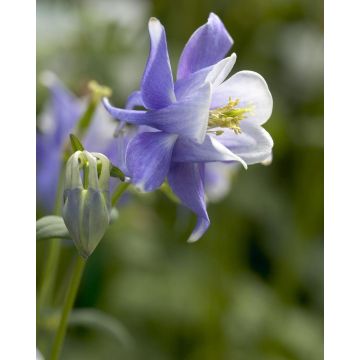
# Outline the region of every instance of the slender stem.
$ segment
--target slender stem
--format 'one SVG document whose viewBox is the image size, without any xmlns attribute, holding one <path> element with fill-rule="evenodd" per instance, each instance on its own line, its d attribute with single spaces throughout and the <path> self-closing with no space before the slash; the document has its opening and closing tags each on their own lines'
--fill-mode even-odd
<svg viewBox="0 0 360 360">
<path fill-rule="evenodd" d="M 85 134 L 89 127 L 94 114 L 98 104 L 98 100 L 91 99 L 86 110 L 82 116 L 79 120 L 77 124 L 76 132 L 78 137 L 81 139 Z"/>
<path fill-rule="evenodd" d="M 38 299 L 38 310 L 42 309 L 52 291 L 54 280 L 57 271 L 56 270 L 59 257 L 60 253 L 60 246 L 61 248 L 60 239 L 54 238 L 49 240 L 50 242 L 49 246 L 50 246 L 47 260 L 45 264 L 43 280 Z"/>
<path fill-rule="evenodd" d="M 112 196 L 111 203 L 113 207 L 115 206 L 117 202 L 125 191 L 129 187 L 130 183 L 126 183 L 122 182 L 118 184 L 118 185 L 114 191 Z"/>
<path fill-rule="evenodd" d="M 49 241 L 49 250 L 48 254 L 44 268 L 43 278 L 38 299 L 38 311 L 42 309 L 47 302 L 49 298 L 52 293 L 54 282 L 57 272 L 57 265 L 59 260 L 61 247 L 60 239 L 54 238 Z M 65 169 L 64 164 L 62 164 L 60 173 L 56 198 L 54 209 L 54 214 L 59 215 L 61 214 L 62 203 L 63 183 L 63 177 Z"/>
<path fill-rule="evenodd" d="M 50 360 L 55 360 L 59 359 L 60 354 L 61 350 L 65 337 L 68 320 L 71 311 L 73 307 L 74 303 L 79 287 L 86 262 L 81 256 L 77 256 L 77 260 L 75 264 L 70 284 L 67 293 L 60 321 L 55 337 L 50 357 Z"/>
<path fill-rule="evenodd" d="M 69 287 L 67 293 L 59 325 L 55 337 L 52 349 L 50 356 L 50 360 L 58 360 L 65 337 L 68 320 L 71 311 L 76 297 L 86 262 L 82 257 L 78 256 L 74 269 Z M 129 187 L 130 183 L 119 183 L 113 194 L 112 199 L 112 205 L 114 206 L 119 199 L 126 190 Z"/>
</svg>

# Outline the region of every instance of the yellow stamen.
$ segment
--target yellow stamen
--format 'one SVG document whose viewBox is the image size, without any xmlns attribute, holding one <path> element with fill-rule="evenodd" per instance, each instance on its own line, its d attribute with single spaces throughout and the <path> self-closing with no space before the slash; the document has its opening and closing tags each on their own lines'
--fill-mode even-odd
<svg viewBox="0 0 360 360">
<path fill-rule="evenodd" d="M 88 87 L 95 101 L 99 101 L 102 97 L 110 97 L 112 93 L 112 91 L 109 87 L 98 84 L 95 80 L 93 80 L 88 83 Z"/>
<path fill-rule="evenodd" d="M 220 130 L 216 131 L 211 131 L 211 129 L 216 128 L 228 128 L 232 130 L 237 134 L 242 133 L 239 125 L 240 121 L 246 118 L 248 114 L 253 112 L 253 106 L 243 107 L 236 108 L 240 101 L 239 99 L 232 100 L 230 97 L 228 103 L 223 107 L 218 108 L 213 110 L 210 110 L 209 115 L 208 128 L 210 133 L 215 133 L 216 135 L 220 135 L 224 132 Z"/>
</svg>

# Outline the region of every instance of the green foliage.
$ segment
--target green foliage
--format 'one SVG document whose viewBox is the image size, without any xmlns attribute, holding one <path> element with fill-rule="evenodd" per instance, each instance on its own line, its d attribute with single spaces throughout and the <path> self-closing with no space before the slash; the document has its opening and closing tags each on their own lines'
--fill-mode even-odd
<svg viewBox="0 0 360 360">
<path fill-rule="evenodd" d="M 63 218 L 59 216 L 54 216 L 46 216 L 39 219 L 36 223 L 36 239 L 41 240 L 55 238 L 60 238 L 69 239 L 70 237 L 67 229 L 64 222 Z"/>
<path fill-rule="evenodd" d="M 80 151 L 84 151 L 85 149 L 81 142 L 76 135 L 72 134 L 69 135 L 69 136 L 71 144 L 73 151 L 73 152 Z"/>
<path fill-rule="evenodd" d="M 111 164 L 110 172 L 110 176 L 116 178 L 121 179 L 119 180 L 123 181 L 125 180 L 125 176 L 121 170 L 117 167 L 115 165 Z"/>
<path fill-rule="evenodd" d="M 88 328 L 93 328 L 98 331 L 112 336 L 118 343 L 120 347 L 130 348 L 134 346 L 134 341 L 126 329 L 116 318 L 112 317 L 101 311 L 94 309 L 79 309 L 73 311 L 70 316 L 69 321 L 69 326 L 80 326 Z"/>
</svg>

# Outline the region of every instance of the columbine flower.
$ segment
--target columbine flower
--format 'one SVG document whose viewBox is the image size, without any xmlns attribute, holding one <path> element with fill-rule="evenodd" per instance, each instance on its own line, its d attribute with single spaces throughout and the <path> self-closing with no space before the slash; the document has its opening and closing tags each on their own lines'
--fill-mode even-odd
<svg viewBox="0 0 360 360">
<path fill-rule="evenodd" d="M 111 208 L 109 192 L 110 166 L 110 162 L 107 157 L 99 153 L 90 153 L 86 151 L 76 151 L 69 159 L 66 166 L 64 194 L 63 219 L 71 237 L 75 244 L 81 256 L 86 259 L 94 250 L 102 238 L 110 222 L 110 212 Z"/>
<path fill-rule="evenodd" d="M 39 120 L 37 136 L 37 195 L 41 203 L 46 211 L 51 211 L 55 200 L 60 170 L 63 159 L 64 146 L 68 139 L 70 133 L 74 131 L 75 126 L 85 110 L 87 105 L 87 99 L 84 98 L 80 99 L 76 97 L 66 89 L 62 83 L 52 73 L 46 73 L 44 81 L 49 88 L 51 93 L 50 103 L 46 107 Z M 116 142 L 113 137 L 113 134 L 117 124 L 109 119 L 107 114 L 102 107 L 98 107 L 93 120 L 87 133 L 83 141 L 84 146 L 91 151 L 98 151 L 104 153 L 116 164 Z"/>
<path fill-rule="evenodd" d="M 259 74 L 249 71 L 241 71 L 224 81 L 235 63 L 236 55 L 223 59 L 233 42 L 220 19 L 214 14 L 210 14 L 208 22 L 195 31 L 186 45 L 180 58 L 177 74 L 177 80 L 174 84 L 167 48 L 165 30 L 157 19 L 151 18 L 149 22 L 150 42 L 150 52 L 142 80 L 141 89 L 130 95 L 126 109 L 114 108 L 105 97 L 103 104 L 112 116 L 122 121 L 137 125 L 146 125 L 152 127 L 155 131 L 138 133 L 128 144 L 126 151 L 126 166 L 133 183 L 145 191 L 151 191 L 159 187 L 166 177 L 173 191 L 185 205 L 197 214 L 198 222 L 188 241 L 197 241 L 209 226 L 204 194 L 204 164 L 208 162 L 239 162 L 246 168 L 248 164 L 261 162 L 270 156 L 273 143 L 269 134 L 261 127 L 270 117 L 272 110 L 272 98 L 265 81 Z M 130 110 L 137 105 L 143 106 L 145 110 Z"/>
</svg>

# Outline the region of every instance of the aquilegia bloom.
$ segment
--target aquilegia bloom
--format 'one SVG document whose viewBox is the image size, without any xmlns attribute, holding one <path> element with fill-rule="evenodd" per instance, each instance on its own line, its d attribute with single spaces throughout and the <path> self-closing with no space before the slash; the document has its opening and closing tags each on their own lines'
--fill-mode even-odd
<svg viewBox="0 0 360 360">
<path fill-rule="evenodd" d="M 82 115 L 86 108 L 86 99 L 80 99 L 76 97 L 69 91 L 64 86 L 53 74 L 47 73 L 45 81 L 51 92 L 50 103 L 40 117 L 37 135 L 37 196 L 45 211 L 51 211 L 54 205 L 56 195 L 57 187 L 63 155 L 64 146 L 68 139 L 69 134 L 73 131 L 79 119 Z M 112 121 L 102 107 L 98 107 L 93 120 L 87 133 L 83 141 L 85 147 L 91 151 L 98 151 L 103 153 L 115 163 L 117 146 L 113 134 L 116 127 L 116 122 Z"/>
<path fill-rule="evenodd" d="M 150 43 L 150 52 L 141 83 L 141 88 L 130 96 L 126 109 L 114 108 L 105 97 L 103 103 L 110 114 L 117 119 L 128 123 L 150 127 L 152 131 L 141 131 L 128 142 L 125 155 L 126 169 L 133 183 L 144 191 L 151 191 L 157 188 L 167 179 L 170 186 L 181 202 L 197 214 L 198 222 L 188 241 L 197 241 L 210 225 L 206 208 L 204 188 L 204 164 L 210 162 L 237 162 L 245 166 L 263 161 L 271 155 L 273 143 L 269 134 L 261 127 L 270 117 L 272 110 L 272 98 L 265 81 L 259 74 L 249 71 L 240 71 L 225 81 L 236 60 L 236 54 L 224 58 L 234 42 L 217 15 L 210 14 L 208 22 L 195 31 L 186 45 L 179 60 L 176 83 L 174 82 L 167 47 L 165 31 L 160 22 L 154 18 L 149 20 Z M 130 110 L 136 106 L 142 106 L 146 110 Z"/>
</svg>

